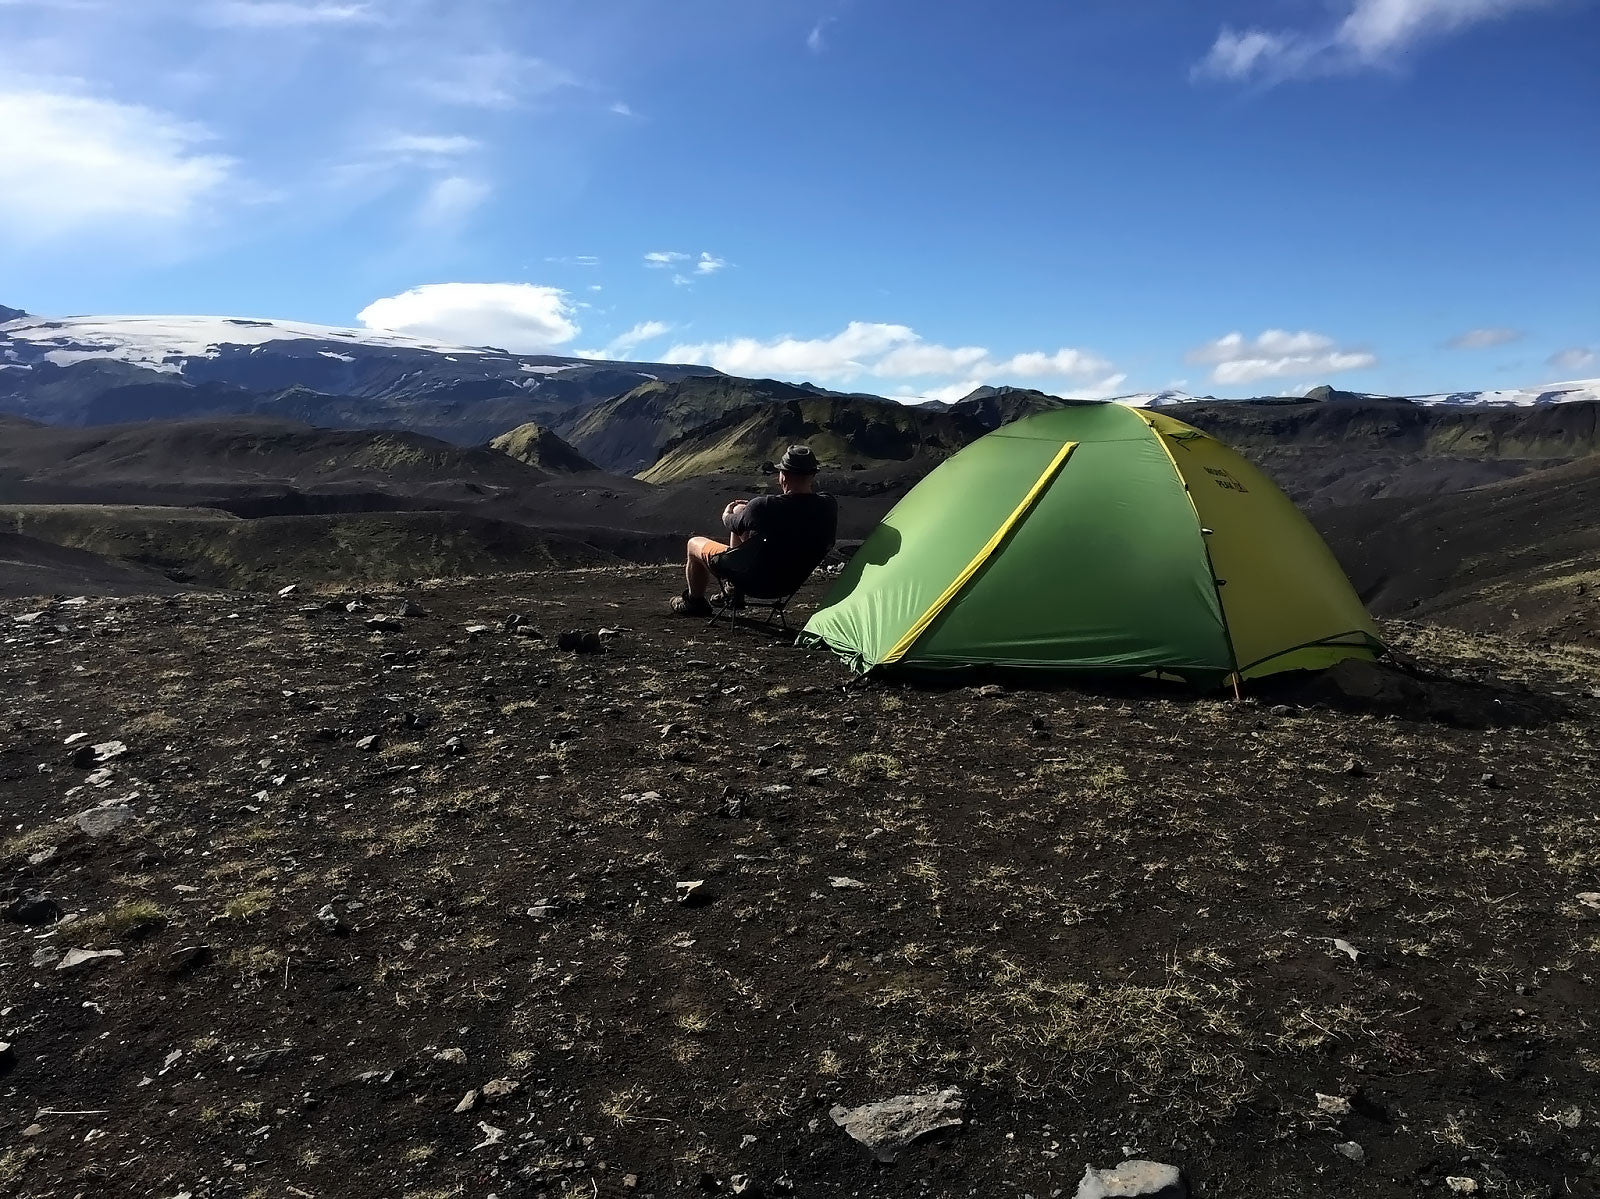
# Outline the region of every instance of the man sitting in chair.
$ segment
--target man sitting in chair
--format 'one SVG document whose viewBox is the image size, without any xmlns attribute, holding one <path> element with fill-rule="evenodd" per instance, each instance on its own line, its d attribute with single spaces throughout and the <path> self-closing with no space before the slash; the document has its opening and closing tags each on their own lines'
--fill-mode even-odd
<svg viewBox="0 0 1600 1199">
<path fill-rule="evenodd" d="M 713 612 L 708 594 L 714 582 L 722 583 L 722 597 L 731 606 L 742 606 L 744 594 L 763 599 L 785 598 L 800 587 L 833 545 L 836 536 L 838 508 L 834 497 L 814 490 L 819 463 L 809 446 L 789 446 L 778 466 L 777 480 L 781 494 L 731 502 L 722 513 L 728 544 L 698 535 L 687 542 L 686 590 L 671 602 L 673 612 L 691 616 L 710 616 Z"/>
</svg>

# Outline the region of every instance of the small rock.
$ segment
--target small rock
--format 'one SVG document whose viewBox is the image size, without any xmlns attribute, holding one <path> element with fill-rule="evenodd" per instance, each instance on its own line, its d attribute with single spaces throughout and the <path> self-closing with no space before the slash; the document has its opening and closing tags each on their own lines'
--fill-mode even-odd
<svg viewBox="0 0 1600 1199">
<path fill-rule="evenodd" d="M 136 818 L 132 808 L 125 804 L 113 804 L 80 812 L 73 817 L 73 823 L 83 832 L 90 837 L 96 839 L 102 838 L 133 822 Z"/>
<path fill-rule="evenodd" d="M 622 1186 L 626 1189 L 632 1190 L 637 1188 L 639 1181 L 637 1174 L 626 1174 L 622 1180 Z"/>
<path fill-rule="evenodd" d="M 21 1131 L 24 1137 L 35 1137 L 43 1134 L 45 1130 L 43 1126 L 34 1122 Z"/>
<path fill-rule="evenodd" d="M 66 951 L 56 966 L 56 970 L 68 970 L 103 959 L 118 958 L 125 956 L 122 950 L 115 949 L 105 950 L 91 950 L 74 948 Z"/>
<path fill-rule="evenodd" d="M 491 631 L 491 626 L 484 624 L 473 624 L 467 626 L 465 631 L 469 637 L 477 637 L 482 635 Z"/>
<path fill-rule="evenodd" d="M 468 1057 L 463 1049 L 452 1047 L 439 1051 L 435 1056 L 435 1060 L 455 1064 L 464 1064 Z"/>
<path fill-rule="evenodd" d="M 62 956 L 61 951 L 55 947 L 46 945 L 41 947 L 34 952 L 31 959 L 31 965 L 37 969 L 58 962 Z"/>
<path fill-rule="evenodd" d="M 0 1074 L 8 1071 L 15 1063 L 15 1056 L 12 1044 L 8 1042 L 0 1041 Z"/>
<path fill-rule="evenodd" d="M 893 1162 L 913 1142 L 931 1133 L 963 1124 L 965 1101 L 959 1089 L 950 1088 L 936 1093 L 902 1096 L 853 1108 L 836 1105 L 829 1112 L 830 1118 L 850 1136 L 870 1150 L 879 1162 Z"/>
<path fill-rule="evenodd" d="M 458 1103 L 454 1109 L 454 1113 L 465 1113 L 474 1109 L 479 1099 L 479 1092 L 475 1089 L 468 1091 Z"/>
<path fill-rule="evenodd" d="M 1600 910 L 1600 892 L 1582 892 L 1575 895 L 1576 900 L 1581 904 L 1592 909 Z"/>
<path fill-rule="evenodd" d="M 754 1196 L 757 1192 L 755 1181 L 749 1175 L 737 1174 L 729 1177 L 728 1181 L 730 1192 L 735 1195 L 743 1195 Z"/>
<path fill-rule="evenodd" d="M 5 918 L 11 922 L 31 927 L 37 927 L 56 923 L 61 917 L 61 908 L 55 900 L 36 891 L 24 891 L 22 895 L 11 902 L 5 909 Z"/>
<path fill-rule="evenodd" d="M 1474 1194 L 1478 1192 L 1480 1186 L 1475 1179 L 1463 1176 L 1447 1176 L 1444 1181 L 1448 1189 L 1454 1194 Z"/>
<path fill-rule="evenodd" d="M 484 1140 L 473 1146 L 473 1151 L 498 1144 L 505 1136 L 504 1130 L 481 1121 L 477 1125 L 484 1134 Z"/>
<path fill-rule="evenodd" d="M 1580 1107 L 1574 1105 L 1558 1113 L 1555 1118 L 1557 1123 L 1562 1127 L 1569 1130 L 1579 1127 L 1582 1122 L 1582 1111 Z"/>
<path fill-rule="evenodd" d="M 1349 942 L 1340 938 L 1331 938 L 1331 943 L 1334 950 L 1346 955 L 1353 961 L 1357 961 L 1361 955 L 1360 951 Z"/>
<path fill-rule="evenodd" d="M 423 618 L 428 616 L 429 612 L 422 606 L 414 601 L 407 600 L 401 607 L 398 616 L 406 618 Z"/>
<path fill-rule="evenodd" d="M 1348 776 L 1353 777 L 1364 777 L 1367 773 L 1366 767 L 1359 760 L 1352 758 L 1347 760 L 1342 768 L 1342 772 Z"/>
<path fill-rule="evenodd" d="M 516 636 L 533 639 L 543 639 L 543 633 L 535 627 L 524 624 L 519 624 L 513 631 Z"/>
<path fill-rule="evenodd" d="M 1076 1193 L 1076 1199 L 1120 1199 L 1124 1197 L 1138 1197 L 1142 1199 L 1187 1199 L 1188 1189 L 1177 1166 L 1133 1158 L 1108 1169 L 1087 1168 Z"/>
<path fill-rule="evenodd" d="M 679 904 L 692 907 L 704 905 L 711 900 L 712 895 L 706 888 L 705 880 L 688 880 L 675 883 L 676 897 Z"/>
<path fill-rule="evenodd" d="M 1338 1096 L 1316 1093 L 1315 1097 L 1318 1110 L 1325 1114 L 1336 1116 L 1345 1116 L 1351 1114 L 1351 1104 L 1348 1099 Z"/>
<path fill-rule="evenodd" d="M 179 948 L 168 955 L 168 972 L 175 975 L 184 974 L 208 964 L 212 960 L 213 952 L 210 946 L 203 944 L 197 944 Z"/>
<path fill-rule="evenodd" d="M 1491 789 L 1499 789 L 1501 785 L 1498 776 L 1492 773 L 1485 773 L 1480 776 L 1480 784 L 1486 788 Z"/>
<path fill-rule="evenodd" d="M 551 918 L 559 912 L 559 904 L 547 898 L 539 898 L 527 910 L 527 914 L 530 918 L 539 919 Z"/>
<path fill-rule="evenodd" d="M 378 735 L 366 735 L 355 742 L 355 747 L 360 750 L 369 752 L 373 751 L 377 748 L 378 740 Z"/>
<path fill-rule="evenodd" d="M 278 590 L 277 594 L 278 598 L 287 598 L 293 595 L 298 589 L 298 584 L 292 583 Z"/>
<path fill-rule="evenodd" d="M 556 645 L 559 650 L 580 653 L 598 653 L 603 651 L 603 641 L 597 633 L 571 630 L 558 633 Z"/>
<path fill-rule="evenodd" d="M 868 888 L 866 884 L 853 878 L 845 876 L 830 876 L 829 881 L 830 887 L 837 890 L 863 890 Z"/>
<path fill-rule="evenodd" d="M 1269 710 L 1270 715 L 1277 717 L 1286 717 L 1295 715 L 1295 709 L 1289 705 L 1283 704 L 1279 704 L 1271 707 Z"/>
<path fill-rule="evenodd" d="M 377 615 L 366 619 L 365 626 L 377 632 L 402 632 L 405 628 L 404 622 L 397 617 Z"/>
<path fill-rule="evenodd" d="M 1351 1141 L 1335 1144 L 1334 1149 L 1338 1154 L 1354 1162 L 1361 1163 L 1365 1161 L 1365 1152 L 1362 1146 L 1358 1143 Z"/>
<path fill-rule="evenodd" d="M 505 1078 L 497 1078 L 486 1083 L 480 1090 L 481 1097 L 488 1103 L 493 1103 L 509 1097 L 518 1091 L 521 1085 L 518 1081 Z"/>
<path fill-rule="evenodd" d="M 115 740 L 104 742 L 91 746 L 95 763 L 104 763 L 127 753 L 127 746 L 121 741 Z"/>
</svg>

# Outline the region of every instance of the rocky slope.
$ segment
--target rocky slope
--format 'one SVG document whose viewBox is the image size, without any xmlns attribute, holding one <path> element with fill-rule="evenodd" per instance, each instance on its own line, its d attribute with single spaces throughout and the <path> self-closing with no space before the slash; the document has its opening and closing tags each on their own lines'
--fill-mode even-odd
<svg viewBox="0 0 1600 1199">
<path fill-rule="evenodd" d="M 1488 631 L 1520 630 L 1559 640 L 1600 645 L 1600 479 L 1600 454 L 1475 489 L 1420 498 L 1389 498 L 1318 512 L 1315 519 L 1372 611 Z"/>
<path fill-rule="evenodd" d="M 987 431 L 974 417 L 963 414 L 929 412 L 886 401 L 845 398 L 814 398 L 772 402 L 737 409 L 666 444 L 655 462 L 638 477 L 656 484 L 724 474 L 746 476 L 770 473 L 789 444 L 807 443 L 828 469 L 824 484 L 837 472 L 893 467 L 908 484 L 924 475 L 940 461 Z"/>
<path fill-rule="evenodd" d="M 523 463 L 547 472 L 571 474 L 598 471 L 600 467 L 579 453 L 551 429 L 536 423 L 528 423 L 495 438 L 489 443 L 490 447 Z"/>
<path fill-rule="evenodd" d="M 644 383 L 634 389 L 596 405 L 562 425 L 560 431 L 575 448 L 609 471 L 631 475 L 652 466 L 667 444 L 697 428 L 717 422 L 731 412 L 755 405 L 815 398 L 819 393 L 815 388 L 767 380 L 754 380 L 729 377 L 709 377 Z"/>
<path fill-rule="evenodd" d="M 1183 1167 L 1194 1195 L 1299 1198 L 1594 1194 L 1596 861 L 1593 780 L 1600 768 L 1600 659 L 1415 629 L 1388 630 L 1424 667 L 1391 703 L 1347 700 L 1339 709 L 1270 693 L 1239 703 L 1176 690 L 854 684 L 826 657 L 664 614 L 672 571 L 477 579 L 383 594 L 208 595 L 47 605 L 0 601 L 0 854 L 8 919 L 0 923 L 0 1192 L 37 1199 L 139 1195 L 755 1195 L 1070 1196 L 1087 1168 L 1142 1157 Z M 952 1126 L 880 1165 L 831 1114 L 896 1097 L 954 1090 Z M 604 629 L 598 654 L 557 649 L 559 632 Z M 725 752 L 730 727 L 749 732 L 747 752 Z"/>
</svg>

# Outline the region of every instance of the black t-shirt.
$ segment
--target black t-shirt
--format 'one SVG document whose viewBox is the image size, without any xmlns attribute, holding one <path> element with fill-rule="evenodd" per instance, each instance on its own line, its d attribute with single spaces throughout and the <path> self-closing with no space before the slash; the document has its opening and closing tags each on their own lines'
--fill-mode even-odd
<svg viewBox="0 0 1600 1199">
<path fill-rule="evenodd" d="M 742 560 L 740 573 L 787 575 L 793 571 L 811 569 L 834 544 L 837 530 L 838 506 L 835 498 L 825 493 L 765 495 L 749 501 L 732 522 L 733 531 L 750 538 L 749 554 L 742 548 L 731 556 Z"/>
</svg>

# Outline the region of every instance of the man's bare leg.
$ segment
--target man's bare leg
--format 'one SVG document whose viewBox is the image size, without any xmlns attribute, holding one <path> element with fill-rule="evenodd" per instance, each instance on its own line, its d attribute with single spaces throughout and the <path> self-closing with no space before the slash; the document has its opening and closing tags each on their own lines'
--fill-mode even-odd
<svg viewBox="0 0 1600 1199">
<path fill-rule="evenodd" d="M 694 537 L 687 544 L 685 575 L 687 592 L 692 598 L 705 599 L 715 577 L 709 566 L 707 559 L 732 547 L 706 537 Z"/>
</svg>

